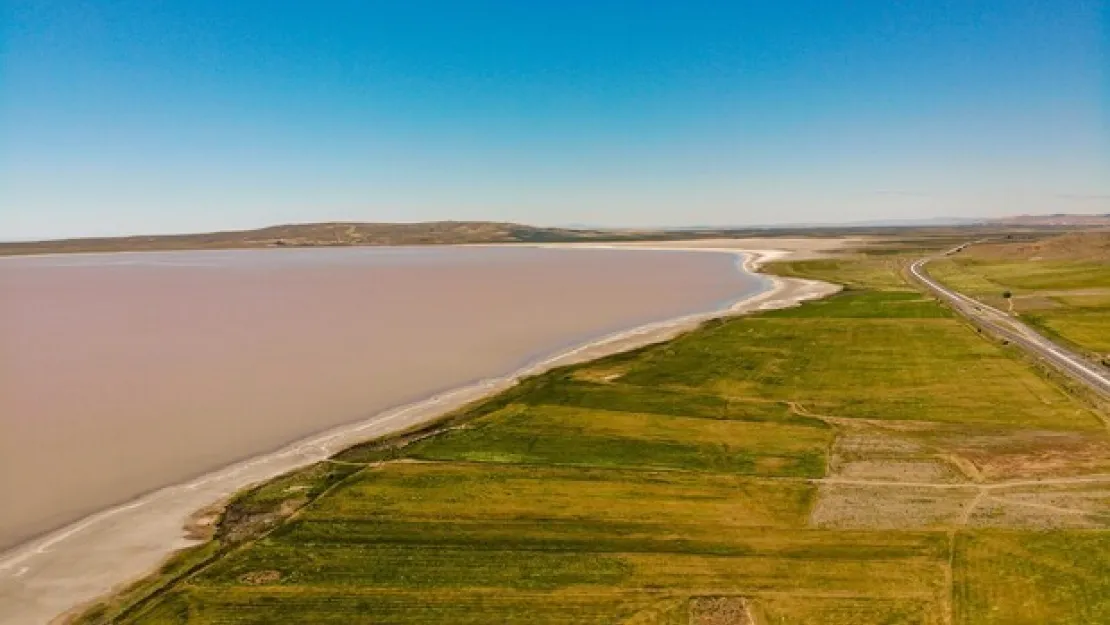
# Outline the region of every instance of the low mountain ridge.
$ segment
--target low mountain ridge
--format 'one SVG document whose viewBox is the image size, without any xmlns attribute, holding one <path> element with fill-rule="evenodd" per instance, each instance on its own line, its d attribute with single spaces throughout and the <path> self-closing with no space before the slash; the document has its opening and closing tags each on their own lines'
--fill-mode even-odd
<svg viewBox="0 0 1110 625">
<path fill-rule="evenodd" d="M 0 255 L 52 253 L 216 249 L 287 247 L 302 247 L 422 245 L 606 240 L 630 236 L 632 231 L 578 230 L 563 228 L 536 227 L 510 223 L 471 221 L 442 221 L 418 223 L 382 223 L 342 222 L 280 225 L 251 230 L 169 235 L 148 235 L 0 243 Z"/>
<path fill-rule="evenodd" d="M 977 256 L 995 259 L 1035 261 L 1044 260 L 1110 262 L 1110 228 L 1086 231 L 1075 231 L 1030 241 L 1000 241 L 976 246 Z"/>
</svg>

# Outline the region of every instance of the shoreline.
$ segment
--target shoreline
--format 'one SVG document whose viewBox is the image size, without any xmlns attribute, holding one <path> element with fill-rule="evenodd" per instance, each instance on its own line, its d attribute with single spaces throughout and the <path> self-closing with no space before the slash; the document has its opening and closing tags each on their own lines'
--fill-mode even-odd
<svg viewBox="0 0 1110 625">
<path fill-rule="evenodd" d="M 795 305 L 835 293 L 840 287 L 823 282 L 781 277 L 758 272 L 768 262 L 792 257 L 792 251 L 776 249 L 744 249 L 721 247 L 658 247 L 649 245 L 539 244 L 534 247 L 610 249 L 726 253 L 736 257 L 738 269 L 759 278 L 767 288 L 716 309 L 646 324 L 606 335 L 529 362 L 504 376 L 483 379 L 292 442 L 275 451 L 238 462 L 185 483 L 164 487 L 100 512 L 0 553 L 0 590 L 4 590 L 4 581 L 17 588 L 33 563 L 47 568 L 46 580 L 36 580 L 39 597 L 12 597 L 10 617 L 26 622 L 59 622 L 96 600 L 150 573 L 176 551 L 205 541 L 186 538 L 184 526 L 198 511 L 212 507 L 239 491 L 292 470 L 318 462 L 350 446 L 434 421 L 444 414 L 512 387 L 521 379 L 558 367 L 582 362 L 671 339 L 711 319 Z M 68 556 L 52 549 L 69 540 L 79 542 Z M 116 557 L 114 571 L 104 571 L 103 560 Z M 6 617 L 0 608 L 0 620 Z"/>
</svg>

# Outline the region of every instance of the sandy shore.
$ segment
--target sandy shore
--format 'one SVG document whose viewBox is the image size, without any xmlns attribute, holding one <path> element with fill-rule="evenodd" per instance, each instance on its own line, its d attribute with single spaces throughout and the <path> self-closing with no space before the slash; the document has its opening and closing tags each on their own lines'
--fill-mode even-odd
<svg viewBox="0 0 1110 625">
<path fill-rule="evenodd" d="M 518 379 L 559 366 L 581 362 L 674 337 L 711 318 L 794 305 L 805 300 L 827 296 L 839 288 L 825 283 L 762 275 L 766 289 L 723 310 L 695 314 L 619 332 L 532 363 L 511 374 L 464 386 L 295 443 L 273 453 L 248 460 L 190 482 L 155 491 L 124 505 L 95 514 L 65 528 L 0 555 L 0 623 L 46 623 L 74 607 L 89 602 L 149 572 L 174 551 L 194 544 L 184 536 L 183 523 L 194 513 L 250 485 L 325 458 L 353 444 L 426 423 L 451 410 L 512 386 Z M 600 246 L 734 253 L 747 271 L 754 272 L 765 262 L 792 257 L 808 257 L 839 247 L 842 243 L 826 240 L 774 241 L 783 249 L 752 249 L 768 245 L 768 239 L 749 241 L 702 241 L 656 244 Z"/>
</svg>

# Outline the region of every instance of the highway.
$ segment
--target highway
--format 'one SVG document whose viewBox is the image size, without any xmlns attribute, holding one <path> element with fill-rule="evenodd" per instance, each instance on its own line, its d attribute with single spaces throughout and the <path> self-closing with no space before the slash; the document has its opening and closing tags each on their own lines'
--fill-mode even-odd
<svg viewBox="0 0 1110 625">
<path fill-rule="evenodd" d="M 1110 370 L 1082 356 L 1047 339 L 1011 315 L 946 287 L 928 275 L 924 266 L 936 257 L 927 257 L 913 262 L 909 268 L 912 277 L 979 327 L 1017 345 L 1088 387 L 1103 397 L 1110 398 Z M 943 257 L 959 252 L 972 243 L 967 243 L 946 252 Z"/>
</svg>

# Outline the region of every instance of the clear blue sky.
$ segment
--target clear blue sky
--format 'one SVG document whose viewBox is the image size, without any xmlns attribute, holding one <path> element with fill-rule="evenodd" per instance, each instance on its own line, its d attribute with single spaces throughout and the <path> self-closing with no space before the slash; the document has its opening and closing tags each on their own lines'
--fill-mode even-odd
<svg viewBox="0 0 1110 625">
<path fill-rule="evenodd" d="M 1053 212 L 1110 212 L 1110 3 L 1096 0 L 839 0 L 628 1 L 227 1 L 0 0 L 0 239 L 222 229 L 319 220 L 413 221 L 435 219 L 493 219 L 548 224 L 664 225 L 745 224 Z"/>
</svg>

